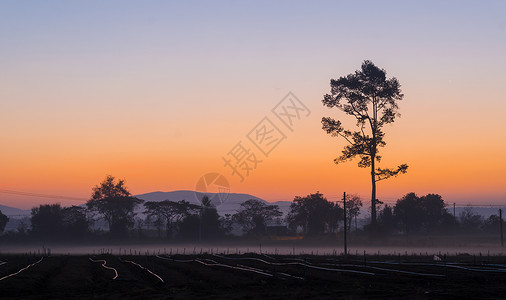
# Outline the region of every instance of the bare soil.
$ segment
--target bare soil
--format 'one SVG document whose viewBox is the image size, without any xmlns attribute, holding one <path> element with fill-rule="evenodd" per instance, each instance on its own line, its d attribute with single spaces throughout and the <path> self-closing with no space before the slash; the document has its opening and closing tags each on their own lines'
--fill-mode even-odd
<svg viewBox="0 0 506 300">
<path fill-rule="evenodd" d="M 85 256 L 59 255 L 44 257 L 33 255 L 0 255 L 0 278 L 13 274 L 26 266 L 33 265 L 17 274 L 0 280 L 0 296 L 5 299 L 46 299 L 91 298 L 98 299 L 113 298 L 186 299 L 190 298 L 245 299 L 285 299 L 289 298 L 300 299 L 314 298 L 379 299 L 385 298 L 392 299 L 495 299 L 504 298 L 506 294 L 506 256 L 483 256 L 463 255 L 448 257 L 421 256 L 417 255 L 317 256 L 262 255 L 250 253 L 241 255 L 143 255 L 123 256 L 105 255 Z M 107 268 L 102 265 L 104 261 Z"/>
</svg>

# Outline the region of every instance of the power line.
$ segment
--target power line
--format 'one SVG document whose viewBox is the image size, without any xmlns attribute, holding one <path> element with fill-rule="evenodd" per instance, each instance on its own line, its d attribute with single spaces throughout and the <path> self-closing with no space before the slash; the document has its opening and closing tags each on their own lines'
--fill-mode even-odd
<svg viewBox="0 0 506 300">
<path fill-rule="evenodd" d="M 0 193 L 5 194 L 34 197 L 43 198 L 57 199 L 62 200 L 77 201 L 81 202 L 84 201 L 88 201 L 89 199 L 68 196 L 54 195 L 37 193 L 18 191 L 10 190 L 0 189 Z"/>
<path fill-rule="evenodd" d="M 0 189 L 0 194 L 9 194 L 13 195 L 34 197 L 64 200 L 73 201 L 78 201 L 81 202 L 90 200 L 85 198 L 57 195 L 37 193 L 11 190 Z M 459 203 L 455 202 L 457 207 L 475 206 L 484 207 L 506 207 L 506 204 L 496 204 L 474 203 Z M 382 202 L 385 204 L 393 204 L 395 205 L 397 201 L 390 197 L 384 197 Z M 287 198 L 281 198 L 271 199 L 267 202 L 278 201 L 283 201 L 292 202 L 288 196 Z M 340 197 L 340 195 L 329 195 L 328 198 Z M 365 198 L 364 196 L 360 198 Z"/>
</svg>

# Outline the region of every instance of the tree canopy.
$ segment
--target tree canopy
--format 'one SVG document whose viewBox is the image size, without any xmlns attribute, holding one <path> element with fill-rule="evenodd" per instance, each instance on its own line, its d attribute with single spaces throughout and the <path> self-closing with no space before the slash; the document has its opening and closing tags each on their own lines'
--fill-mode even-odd
<svg viewBox="0 0 506 300">
<path fill-rule="evenodd" d="M 396 202 L 393 211 L 395 218 L 400 229 L 406 232 L 407 234 L 419 232 L 425 232 L 427 233 L 436 232 L 444 228 L 450 226 L 453 218 L 445 209 L 446 205 L 441 196 L 436 194 L 428 194 L 419 198 L 415 193 L 408 193 Z M 382 216 L 382 221 L 386 216 Z M 382 215 L 386 212 L 383 211 Z"/>
<path fill-rule="evenodd" d="M 277 205 L 269 205 L 262 201 L 255 199 L 249 199 L 241 204 L 240 208 L 237 213 L 233 216 L 234 220 L 242 226 L 244 231 L 251 234 L 262 235 L 266 234 L 266 227 L 268 222 L 272 221 L 276 218 L 282 216 L 282 213 Z"/>
<path fill-rule="evenodd" d="M 109 175 L 105 180 L 98 185 L 94 187 L 91 199 L 87 202 L 87 206 L 90 211 L 94 211 L 101 214 L 108 224 L 111 235 L 117 237 L 125 237 L 128 233 L 128 229 L 134 226 L 135 207 L 143 202 L 143 201 L 132 196 L 126 187 L 124 180 L 119 180 L 116 182 L 114 177 Z"/>
<path fill-rule="evenodd" d="M 328 117 L 322 118 L 322 129 L 332 136 L 343 138 L 349 144 L 344 147 L 341 155 L 333 161 L 337 164 L 359 157 L 358 167 L 371 168 L 372 191 L 371 196 L 371 224 L 376 224 L 376 182 L 387 179 L 402 173 L 406 173 L 408 166 L 404 163 L 393 169 L 375 167 L 380 161 L 379 148 L 385 146 L 383 126 L 394 122 L 396 117 L 401 116 L 397 113 L 398 107 L 397 102 L 403 99 L 399 81 L 394 77 L 387 79 L 385 70 L 379 68 L 370 61 L 365 60 L 360 69 L 351 74 L 330 81 L 331 93 L 324 95 L 323 105 L 332 108 L 336 108 L 355 118 L 358 130 L 353 131 L 344 128 L 341 121 Z"/>
<path fill-rule="evenodd" d="M 347 225 L 348 231 L 352 232 L 351 231 L 351 226 L 353 218 L 357 221 L 357 218 L 360 213 L 360 209 L 363 205 L 361 199 L 358 195 L 351 194 L 347 194 L 346 197 L 346 207 L 347 221 Z"/>
<path fill-rule="evenodd" d="M 60 204 L 47 204 L 32 208 L 31 213 L 31 225 L 33 234 L 40 236 L 46 237 L 53 236 L 58 236 L 61 234 L 63 225 L 63 213 L 62 208 Z"/>
<path fill-rule="evenodd" d="M 290 211 L 287 217 L 287 222 L 289 223 L 290 227 L 294 229 L 299 226 L 302 227 L 304 235 L 317 235 L 325 233 L 332 233 L 337 231 L 338 222 L 343 219 L 343 209 L 338 204 L 328 201 L 321 193 L 317 192 L 315 194 L 311 194 L 304 197 L 295 196 L 293 202 L 290 207 Z"/>
<path fill-rule="evenodd" d="M 31 219 L 32 234 L 35 236 L 45 238 L 55 239 L 64 237 L 73 239 L 85 237 L 89 230 L 89 222 L 84 208 L 79 206 L 63 207 L 59 204 L 45 204 L 31 209 Z"/>
<path fill-rule="evenodd" d="M 144 203 L 145 211 L 148 220 L 155 225 L 158 231 L 158 235 L 161 236 L 161 229 L 165 223 L 167 233 L 167 237 L 173 237 L 174 224 L 179 224 L 182 220 L 190 215 L 195 214 L 200 210 L 200 206 L 192 204 L 184 200 L 177 202 L 167 200 L 162 201 L 149 201 Z"/>
</svg>

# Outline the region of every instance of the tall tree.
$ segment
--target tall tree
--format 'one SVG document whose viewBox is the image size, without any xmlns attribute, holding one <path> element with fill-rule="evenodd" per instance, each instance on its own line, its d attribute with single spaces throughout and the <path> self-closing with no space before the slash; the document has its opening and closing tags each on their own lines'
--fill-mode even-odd
<svg viewBox="0 0 506 300">
<path fill-rule="evenodd" d="M 108 224 L 111 235 L 117 237 L 125 237 L 128 233 L 128 229 L 134 225 L 135 207 L 143 202 L 143 201 L 132 196 L 125 185 L 124 180 L 119 180 L 116 182 L 114 177 L 109 175 L 103 182 L 93 188 L 92 198 L 87 202 L 87 206 L 90 211 L 101 213 Z"/>
<path fill-rule="evenodd" d="M 333 136 L 344 138 L 349 143 L 342 151 L 342 155 L 334 160 L 336 164 L 350 160 L 358 156 L 360 160 L 358 166 L 364 168 L 370 168 L 370 172 L 372 188 L 371 197 L 371 224 L 374 229 L 376 222 L 376 183 L 401 173 L 406 173 L 408 166 L 404 163 L 393 169 L 376 168 L 376 163 L 382 159 L 378 154 L 379 148 L 385 146 L 383 126 L 393 122 L 397 116 L 401 116 L 397 113 L 398 107 L 397 102 L 403 98 L 398 80 L 394 77 L 387 79 L 385 70 L 379 68 L 367 60 L 362 63 L 361 69 L 338 79 L 330 79 L 331 93 L 325 95 L 322 101 L 324 105 L 330 108 L 337 108 L 346 114 L 352 116 L 356 119 L 358 130 L 354 131 L 348 130 L 343 127 L 341 121 L 328 117 L 322 118 L 323 129 Z"/>
</svg>

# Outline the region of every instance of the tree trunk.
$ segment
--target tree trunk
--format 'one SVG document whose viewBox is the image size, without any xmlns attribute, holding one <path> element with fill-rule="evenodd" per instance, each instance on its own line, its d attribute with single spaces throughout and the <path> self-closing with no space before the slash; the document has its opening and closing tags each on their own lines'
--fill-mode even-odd
<svg viewBox="0 0 506 300">
<path fill-rule="evenodd" d="M 377 129 L 377 114 L 376 116 L 377 111 L 376 104 L 373 100 L 373 105 L 374 117 L 372 126 L 372 144 L 370 156 L 371 160 L 371 178 L 372 184 L 371 207 L 371 228 L 373 232 L 376 231 L 376 192 L 375 161 L 375 157 L 377 153 L 377 143 L 376 139 Z"/>
<path fill-rule="evenodd" d="M 371 177 L 372 185 L 371 206 L 371 229 L 374 230 L 376 226 L 376 188 L 375 167 L 375 157 L 373 154 L 371 157 Z"/>
</svg>

